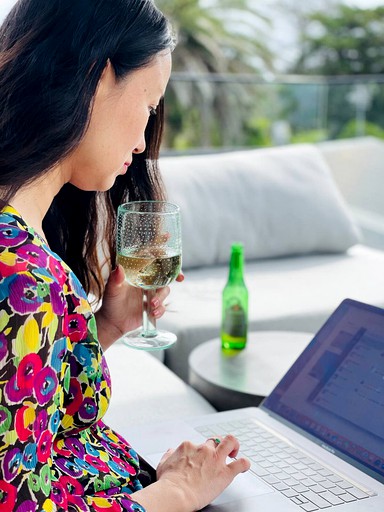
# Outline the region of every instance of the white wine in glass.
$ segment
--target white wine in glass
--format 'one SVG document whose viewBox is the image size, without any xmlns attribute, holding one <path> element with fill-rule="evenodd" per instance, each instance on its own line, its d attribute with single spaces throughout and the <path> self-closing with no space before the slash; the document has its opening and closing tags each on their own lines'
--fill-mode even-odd
<svg viewBox="0 0 384 512">
<path fill-rule="evenodd" d="M 144 350 L 155 350 L 164 349 L 174 344 L 177 339 L 175 334 L 165 331 L 157 330 L 155 318 L 150 314 L 150 301 L 156 290 L 170 284 L 179 274 L 181 270 L 181 227 L 179 206 L 163 201 L 140 201 L 125 203 L 119 206 L 117 216 L 117 262 L 123 267 L 128 284 L 143 289 L 143 327 L 124 335 L 123 342 L 133 348 Z"/>
</svg>

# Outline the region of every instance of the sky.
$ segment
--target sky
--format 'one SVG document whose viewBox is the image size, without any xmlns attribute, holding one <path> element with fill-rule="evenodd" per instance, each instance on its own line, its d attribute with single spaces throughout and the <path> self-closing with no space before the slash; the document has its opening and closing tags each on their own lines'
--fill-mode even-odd
<svg viewBox="0 0 384 512">
<path fill-rule="evenodd" d="M 344 3 L 351 6 L 354 6 L 362 8 L 368 8 L 382 6 L 384 5 L 384 0 L 344 0 Z"/>
<path fill-rule="evenodd" d="M 11 8 L 15 2 L 14 0 L 0 0 L 0 20 L 2 20 Z"/>
</svg>

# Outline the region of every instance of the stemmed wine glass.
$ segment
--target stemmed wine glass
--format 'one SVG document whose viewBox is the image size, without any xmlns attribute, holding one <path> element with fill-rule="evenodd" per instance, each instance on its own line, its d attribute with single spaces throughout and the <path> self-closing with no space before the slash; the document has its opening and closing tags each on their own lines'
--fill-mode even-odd
<svg viewBox="0 0 384 512">
<path fill-rule="evenodd" d="M 179 275 L 181 268 L 181 232 L 180 211 L 177 205 L 163 201 L 136 201 L 122 204 L 118 207 L 117 218 L 117 261 L 124 268 L 126 281 L 131 285 L 142 289 L 143 295 L 143 326 L 124 335 L 122 339 L 125 344 L 136 349 L 147 350 L 155 350 L 164 349 L 174 344 L 177 339 L 176 334 L 156 329 L 156 320 L 150 313 L 150 302 L 156 289 L 167 286 Z"/>
</svg>

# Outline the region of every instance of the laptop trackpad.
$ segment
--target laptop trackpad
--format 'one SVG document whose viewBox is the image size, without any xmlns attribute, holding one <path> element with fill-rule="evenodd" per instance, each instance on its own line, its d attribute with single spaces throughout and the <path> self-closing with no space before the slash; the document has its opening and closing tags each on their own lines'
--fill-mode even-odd
<svg viewBox="0 0 384 512">
<path fill-rule="evenodd" d="M 213 501 L 212 504 L 217 505 L 239 500 L 263 494 L 274 492 L 270 487 L 259 479 L 254 474 L 247 472 L 238 475 L 222 494 Z M 151 463 L 156 468 L 163 454 L 164 453 L 157 453 L 155 454 L 146 455 L 146 460 Z"/>
<path fill-rule="evenodd" d="M 239 502 L 242 499 L 266 493 L 275 492 L 270 487 L 263 482 L 259 480 L 256 476 L 249 472 L 245 472 L 237 476 L 234 480 L 222 494 L 211 503 L 217 505 L 233 501 Z"/>
</svg>

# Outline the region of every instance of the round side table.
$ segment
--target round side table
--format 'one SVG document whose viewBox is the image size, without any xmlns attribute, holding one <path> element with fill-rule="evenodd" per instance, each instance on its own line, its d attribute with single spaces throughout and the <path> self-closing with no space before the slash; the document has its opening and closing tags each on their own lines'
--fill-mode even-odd
<svg viewBox="0 0 384 512">
<path fill-rule="evenodd" d="M 314 336 L 310 333 L 286 331 L 261 331 L 248 333 L 248 340 L 246 348 L 240 352 L 224 353 L 221 349 L 221 342 L 219 338 L 214 339 L 201 344 L 192 351 L 189 357 L 189 383 L 213 405 L 219 411 L 258 405 L 273 389 Z"/>
</svg>

